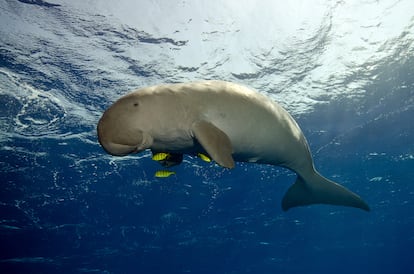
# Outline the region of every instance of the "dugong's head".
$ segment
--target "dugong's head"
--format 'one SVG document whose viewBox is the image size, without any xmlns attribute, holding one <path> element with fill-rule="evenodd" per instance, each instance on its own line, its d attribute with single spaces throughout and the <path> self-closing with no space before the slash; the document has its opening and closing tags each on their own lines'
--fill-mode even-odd
<svg viewBox="0 0 414 274">
<path fill-rule="evenodd" d="M 124 156 L 131 153 L 139 152 L 148 148 L 152 145 L 153 139 L 149 133 L 151 126 L 151 122 L 148 118 L 151 114 L 151 110 L 144 104 L 145 96 L 140 96 L 138 92 L 134 92 L 121 98 L 106 110 L 99 121 L 97 128 L 99 142 L 108 153 L 117 156 Z"/>
</svg>

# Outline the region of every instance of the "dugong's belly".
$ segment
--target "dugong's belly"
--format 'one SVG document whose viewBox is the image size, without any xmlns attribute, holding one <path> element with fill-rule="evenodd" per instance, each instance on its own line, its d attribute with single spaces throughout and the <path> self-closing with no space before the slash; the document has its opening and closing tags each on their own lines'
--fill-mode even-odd
<svg viewBox="0 0 414 274">
<path fill-rule="evenodd" d="M 295 136 L 290 130 L 282 127 L 274 123 L 273 124 L 259 123 L 259 126 L 256 126 L 248 128 L 246 127 L 242 135 L 238 134 L 234 135 L 230 131 L 228 134 L 232 140 L 233 150 L 233 156 L 236 161 L 253 162 L 286 166 L 295 170 L 295 163 L 297 163 L 299 159 L 308 159 L 310 155 L 306 142 L 302 136 Z"/>
<path fill-rule="evenodd" d="M 224 131 L 230 138 L 233 148 L 233 157 L 235 161 L 264 163 L 268 164 L 285 166 L 292 169 L 296 169 L 305 162 L 310 162 L 311 157 L 306 140 L 297 124 L 294 120 L 283 108 L 269 100 L 263 101 L 252 100 L 248 102 L 242 99 L 239 103 L 234 97 L 231 101 L 226 104 L 222 104 L 225 100 L 218 102 L 209 109 L 206 115 L 208 120 Z"/>
</svg>

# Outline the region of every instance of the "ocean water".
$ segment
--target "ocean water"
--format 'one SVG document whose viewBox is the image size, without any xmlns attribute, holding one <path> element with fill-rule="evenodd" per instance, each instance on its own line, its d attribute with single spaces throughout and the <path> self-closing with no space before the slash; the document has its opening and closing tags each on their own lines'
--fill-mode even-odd
<svg viewBox="0 0 414 274">
<path fill-rule="evenodd" d="M 159 1 L 0 0 L 0 273 L 413 273 L 414 222 L 414 2 L 409 0 L 395 1 L 229 1 Z M 361 195 L 371 207 L 370 213 L 351 208 L 322 205 L 295 208 L 283 213 L 280 206 L 283 195 L 295 179 L 295 174 L 280 167 L 240 163 L 231 171 L 186 155 L 181 165 L 173 168 L 176 174 L 167 178 L 155 178 L 154 173 L 161 167 L 150 158 L 150 152 L 120 158 L 107 155 L 97 142 L 96 125 L 104 110 L 119 97 L 133 89 L 154 84 L 191 81 L 200 79 L 217 79 L 237 82 L 255 89 L 282 104 L 297 120 L 309 142 L 317 169 L 323 174 Z"/>
</svg>

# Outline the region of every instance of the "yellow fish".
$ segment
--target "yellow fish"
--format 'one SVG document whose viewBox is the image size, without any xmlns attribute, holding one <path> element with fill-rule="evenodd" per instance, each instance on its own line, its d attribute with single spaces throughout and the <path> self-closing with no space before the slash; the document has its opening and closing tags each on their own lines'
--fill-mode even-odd
<svg viewBox="0 0 414 274">
<path fill-rule="evenodd" d="M 169 153 L 163 152 L 159 152 L 161 153 L 157 153 L 153 154 L 152 159 L 152 160 L 156 161 L 163 166 L 168 168 L 179 164 L 182 162 L 183 158 L 183 154 Z"/>
<path fill-rule="evenodd" d="M 160 178 L 166 178 L 172 175 L 177 174 L 175 172 L 166 170 L 159 170 L 161 171 L 157 171 L 154 176 Z"/>
<path fill-rule="evenodd" d="M 162 161 L 168 159 L 171 155 L 168 153 L 157 153 L 153 155 L 152 160 L 158 161 Z"/>
<path fill-rule="evenodd" d="M 196 155 L 201 159 L 206 162 L 211 162 L 211 159 L 207 156 L 205 154 L 199 153 Z"/>
</svg>

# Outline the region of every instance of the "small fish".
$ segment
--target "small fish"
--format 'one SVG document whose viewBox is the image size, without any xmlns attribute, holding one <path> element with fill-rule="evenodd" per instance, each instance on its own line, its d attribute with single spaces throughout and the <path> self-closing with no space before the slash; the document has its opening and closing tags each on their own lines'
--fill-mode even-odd
<svg viewBox="0 0 414 274">
<path fill-rule="evenodd" d="M 179 164 L 182 162 L 183 158 L 183 154 L 161 152 L 153 154 L 152 159 L 152 160 L 156 161 L 163 166 L 168 168 Z"/>
<path fill-rule="evenodd" d="M 207 156 L 205 154 L 199 153 L 196 155 L 201 159 L 206 162 L 211 162 L 211 159 Z"/>
<path fill-rule="evenodd" d="M 162 161 L 167 159 L 172 156 L 171 155 L 170 153 L 164 153 L 160 152 L 162 153 L 157 153 L 153 155 L 152 160 L 157 161 Z"/>
<path fill-rule="evenodd" d="M 172 175 L 177 174 L 175 172 L 166 170 L 159 170 L 161 171 L 157 171 L 154 176 L 160 178 L 166 178 Z"/>
</svg>

